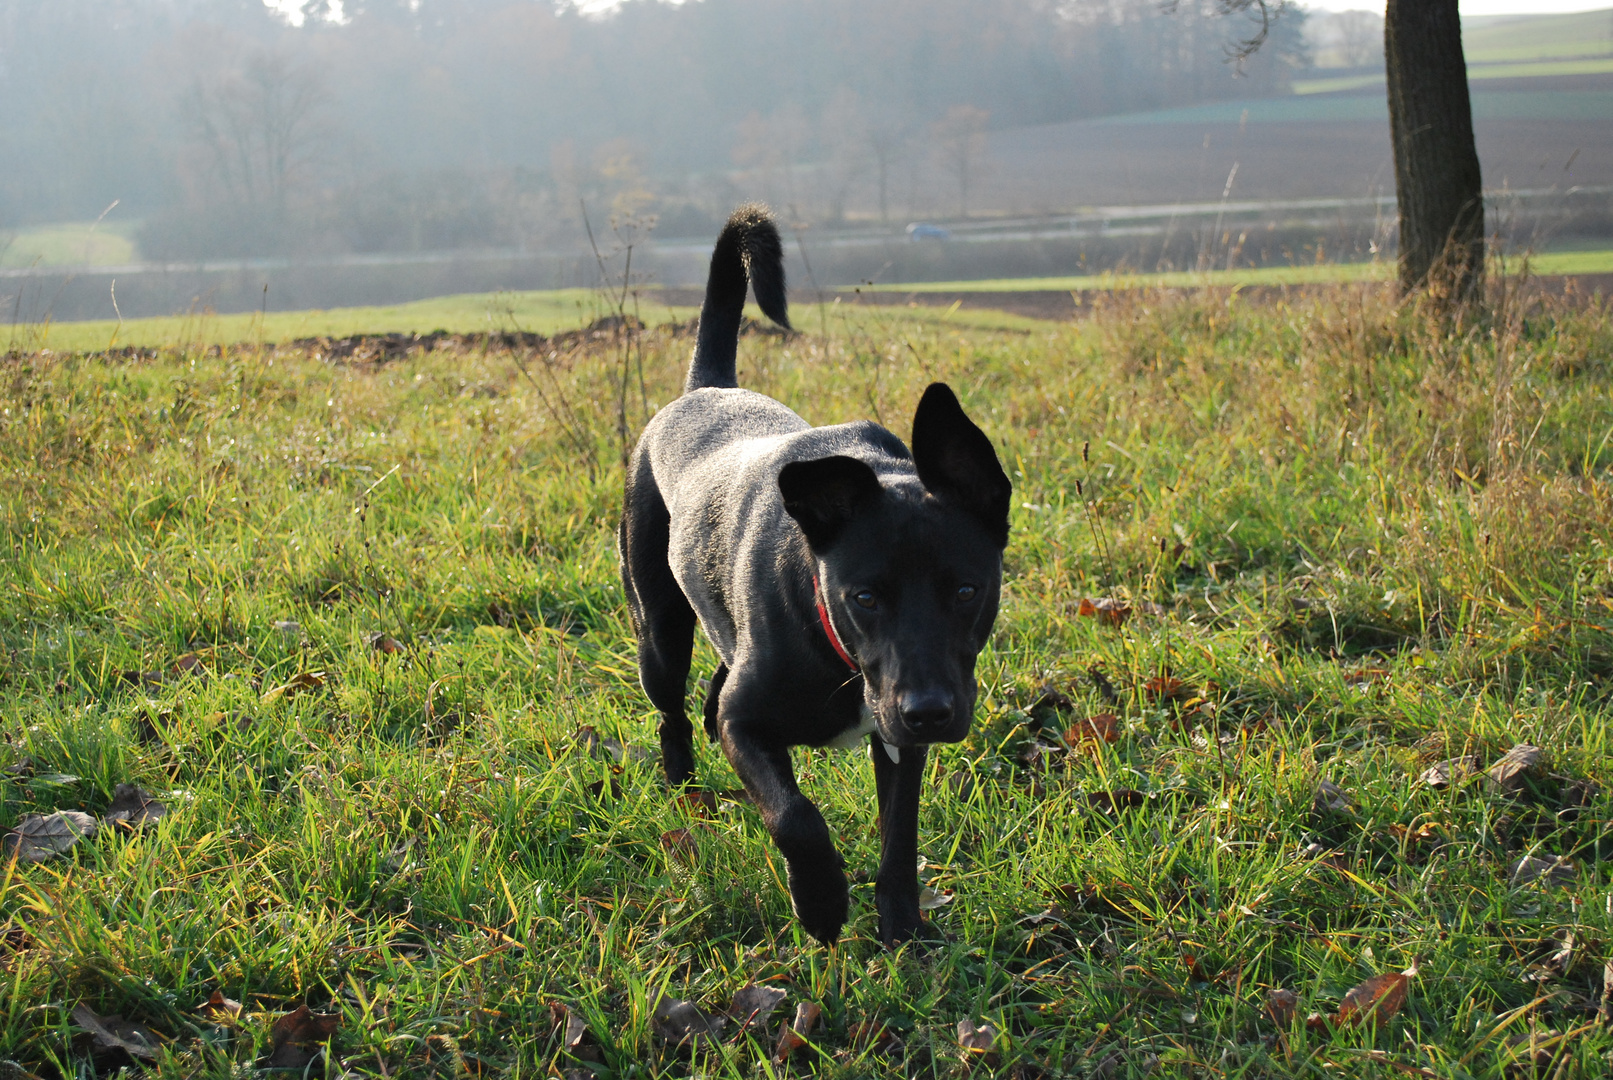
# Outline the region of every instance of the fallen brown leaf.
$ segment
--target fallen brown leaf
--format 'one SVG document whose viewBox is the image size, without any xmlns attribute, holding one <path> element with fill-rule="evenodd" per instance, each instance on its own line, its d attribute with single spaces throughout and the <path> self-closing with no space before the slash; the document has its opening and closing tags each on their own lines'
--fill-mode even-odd
<svg viewBox="0 0 1613 1080">
<path fill-rule="evenodd" d="M 263 702 L 270 703 L 283 698 L 289 698 L 299 693 L 323 687 L 327 681 L 327 674 L 323 671 L 305 671 L 298 673 L 285 683 L 266 691 L 261 698 Z"/>
<path fill-rule="evenodd" d="M 1335 1019 L 1339 1025 L 1359 1025 L 1371 1022 L 1385 1022 L 1394 1016 L 1405 1003 L 1410 980 L 1419 972 L 1415 963 L 1404 971 L 1386 973 L 1371 977 L 1347 992 Z"/>
<path fill-rule="evenodd" d="M 285 1014 L 276 1020 L 270 1031 L 271 1048 L 268 1054 L 260 1063 L 261 1068 L 303 1070 L 318 1058 L 327 1043 L 340 1027 L 340 1016 L 335 1014 L 314 1014 L 304 1003 L 291 1013 Z"/>
<path fill-rule="evenodd" d="M 72 1010 L 72 1019 L 89 1037 L 90 1051 L 98 1056 L 121 1052 L 139 1058 L 155 1061 L 162 1044 L 161 1038 L 148 1028 L 135 1022 L 125 1020 L 119 1015 L 100 1016 L 82 1002 Z"/>
<path fill-rule="evenodd" d="M 676 801 L 687 813 L 699 818 L 707 818 L 715 815 L 717 808 L 717 796 L 715 792 L 703 789 L 686 789 L 677 794 Z"/>
<path fill-rule="evenodd" d="M 563 1052 L 576 1060 L 596 1063 L 602 1061 L 603 1055 L 597 1046 L 586 1045 L 588 1031 L 585 1021 L 566 1004 L 556 1001 L 549 1004 L 550 1015 Z"/>
<path fill-rule="evenodd" d="M 1523 786 L 1530 774 L 1538 770 L 1542 762 L 1543 752 L 1539 747 L 1521 742 L 1515 745 L 1486 771 L 1487 785 L 1493 793 L 1513 793 Z"/>
<path fill-rule="evenodd" d="M 998 1034 L 997 1029 L 987 1021 L 976 1022 L 968 1017 L 959 1021 L 956 1028 L 958 1042 L 961 1048 L 972 1054 L 988 1054 L 994 1051 Z"/>
<path fill-rule="evenodd" d="M 1428 786 L 1438 789 L 1463 781 L 1477 772 L 1479 763 L 1477 756 L 1467 755 L 1439 762 L 1431 766 L 1421 774 L 1421 781 Z"/>
<path fill-rule="evenodd" d="M 775 1063 L 782 1064 L 803 1047 L 807 1045 L 821 1013 L 821 1007 L 815 1003 L 803 1002 L 797 1005 L 795 1016 L 792 1022 L 782 1028 L 773 1058 Z"/>
<path fill-rule="evenodd" d="M 221 991 L 215 990 L 207 1000 L 197 1004 L 195 1011 L 215 1023 L 232 1023 L 239 1019 L 243 1009 L 239 1002 L 225 997 Z"/>
<path fill-rule="evenodd" d="M 1113 598 L 1103 598 L 1095 599 L 1084 598 L 1078 603 L 1077 614 L 1081 617 L 1096 618 L 1102 625 L 1121 626 L 1131 614 L 1131 607 L 1126 601 Z"/>
<path fill-rule="evenodd" d="M 1144 693 L 1152 700 L 1158 702 L 1182 702 L 1195 695 L 1185 682 L 1167 673 L 1146 680 L 1143 686 Z"/>
<path fill-rule="evenodd" d="M 367 639 L 368 643 L 373 650 L 384 655 L 395 655 L 404 652 L 404 647 L 396 638 L 381 632 L 376 632 L 369 635 Z"/>
<path fill-rule="evenodd" d="M 847 1030 L 847 1043 L 853 1050 L 866 1050 L 878 1056 L 889 1056 L 901 1048 L 902 1041 L 899 1035 L 880 1022 L 871 1020 L 865 1020 L 854 1024 Z"/>
<path fill-rule="evenodd" d="M 656 1003 L 652 1016 L 652 1027 L 660 1037 L 677 1045 L 700 1046 L 707 1042 L 721 1042 L 727 1023 L 725 1016 L 708 1015 L 691 1001 L 663 996 Z"/>
<path fill-rule="evenodd" d="M 1561 857 L 1550 859 L 1531 856 L 1522 856 L 1510 867 L 1509 882 L 1514 888 L 1534 883 L 1551 888 L 1563 888 L 1574 884 L 1577 879 L 1577 873 L 1571 861 Z"/>
<path fill-rule="evenodd" d="M 759 1034 L 765 1031 L 772 1014 L 788 995 L 782 988 L 749 983 L 734 994 L 728 1014 L 741 1025 L 741 1030 L 754 1034 Z"/>
<path fill-rule="evenodd" d="M 1146 797 L 1141 791 L 1128 788 L 1122 788 L 1109 791 L 1097 791 L 1086 793 L 1086 800 L 1093 808 L 1111 814 L 1123 809 L 1136 808 L 1145 805 Z"/>
<path fill-rule="evenodd" d="M 1338 784 L 1325 780 L 1318 783 L 1313 798 L 1313 810 L 1320 815 L 1335 813 L 1349 813 L 1352 809 L 1352 800 L 1348 793 Z"/>
<path fill-rule="evenodd" d="M 1101 713 L 1078 721 L 1065 732 L 1063 738 L 1066 744 L 1072 747 L 1077 747 L 1084 743 L 1096 743 L 1113 744 L 1120 738 L 1120 721 L 1113 713 Z"/>
<path fill-rule="evenodd" d="M 148 824 L 154 824 L 168 813 L 168 807 L 134 784 L 120 784 L 115 787 L 113 801 L 109 804 L 105 817 L 106 822 L 132 829 L 138 829 Z"/>
<path fill-rule="evenodd" d="M 1265 1006 L 1265 1012 L 1275 1025 L 1282 1028 L 1290 1027 L 1297 1015 L 1299 1002 L 1298 995 L 1292 990 L 1274 988 L 1267 991 Z"/>
<path fill-rule="evenodd" d="M 63 810 L 48 815 L 36 814 L 25 815 L 16 827 L 0 837 L 0 853 L 27 862 L 41 862 L 68 851 L 83 837 L 93 835 L 99 826 L 94 816 L 77 811 Z"/>
<path fill-rule="evenodd" d="M 680 828 L 664 832 L 660 838 L 661 845 L 671 859 L 677 862 L 692 864 L 698 858 L 698 846 L 693 829 Z"/>
</svg>

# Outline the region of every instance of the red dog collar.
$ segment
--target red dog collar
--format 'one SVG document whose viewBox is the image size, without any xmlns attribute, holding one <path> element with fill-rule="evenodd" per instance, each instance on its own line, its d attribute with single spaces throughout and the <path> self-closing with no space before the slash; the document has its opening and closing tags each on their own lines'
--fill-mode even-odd
<svg viewBox="0 0 1613 1080">
<path fill-rule="evenodd" d="M 821 589 L 814 575 L 814 595 L 819 621 L 833 649 L 843 662 L 853 671 L 861 670 L 846 648 L 831 622 Z"/>
</svg>

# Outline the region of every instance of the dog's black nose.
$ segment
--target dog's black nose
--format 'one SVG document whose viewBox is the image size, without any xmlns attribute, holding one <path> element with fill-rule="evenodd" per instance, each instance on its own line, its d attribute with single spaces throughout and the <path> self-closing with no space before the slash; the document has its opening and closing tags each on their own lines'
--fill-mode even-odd
<svg viewBox="0 0 1613 1080">
<path fill-rule="evenodd" d="M 954 705 L 953 694 L 943 690 L 903 692 L 898 699 L 898 707 L 903 724 L 916 736 L 922 738 L 942 731 L 952 720 Z"/>
</svg>

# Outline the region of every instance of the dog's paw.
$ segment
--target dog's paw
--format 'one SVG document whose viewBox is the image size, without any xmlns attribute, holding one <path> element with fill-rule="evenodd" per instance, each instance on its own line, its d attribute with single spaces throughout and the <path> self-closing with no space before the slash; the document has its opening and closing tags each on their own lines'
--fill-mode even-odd
<svg viewBox="0 0 1613 1080">
<path fill-rule="evenodd" d="M 881 942 L 886 948 L 894 949 L 908 943 L 923 945 L 944 943 L 948 938 L 932 923 L 919 917 L 899 922 L 882 919 L 879 932 Z"/>
<path fill-rule="evenodd" d="M 825 946 L 833 945 L 838 939 L 840 931 L 847 918 L 849 906 L 848 886 L 841 862 L 837 855 L 833 860 L 807 865 L 800 861 L 790 862 L 788 872 L 788 883 L 795 915 L 806 931 Z"/>
</svg>

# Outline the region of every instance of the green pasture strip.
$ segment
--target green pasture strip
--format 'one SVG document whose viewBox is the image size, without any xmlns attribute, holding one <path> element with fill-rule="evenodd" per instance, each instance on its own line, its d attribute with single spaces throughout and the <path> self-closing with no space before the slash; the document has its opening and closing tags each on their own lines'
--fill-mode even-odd
<svg viewBox="0 0 1613 1080">
<path fill-rule="evenodd" d="M 1512 18 L 1464 28 L 1463 37 L 1464 53 L 1469 64 L 1516 61 L 1569 59 L 1613 56 L 1613 7 L 1596 11 Z"/>
<path fill-rule="evenodd" d="M 1359 281 L 1389 280 L 1393 273 L 1393 265 L 1385 263 L 1362 263 L 1344 264 L 1327 263 L 1312 265 L 1212 271 L 1185 271 L 1138 274 L 1107 273 L 1056 277 L 991 279 L 976 281 L 928 282 L 904 284 L 882 284 L 862 287 L 871 291 L 926 293 L 941 292 L 1009 292 L 1114 291 L 1157 288 L 1201 288 L 1266 285 L 1319 284 Z"/>
<path fill-rule="evenodd" d="M 118 321 L 92 320 L 0 328 L 0 334 L 27 335 L 33 347 L 73 351 L 101 350 L 112 346 L 165 347 L 287 341 L 320 337 L 335 338 L 368 333 L 428 333 L 438 329 L 453 333 L 524 331 L 548 334 L 584 326 L 610 312 L 610 306 L 597 291 L 586 289 L 450 295 L 397 305 L 257 313 L 221 314 L 208 313 Z M 672 309 L 646 298 L 639 303 L 640 317 L 650 324 L 688 317 L 687 312 Z"/>
<path fill-rule="evenodd" d="M 1165 288 L 1177 289 L 1326 284 L 1391 280 L 1395 271 L 1392 263 L 1334 263 L 1213 271 L 1184 271 L 1143 274 L 1099 274 L 1056 277 L 991 279 L 974 281 L 886 283 L 861 287 L 868 291 L 910 293 L 1112 291 Z M 1536 275 L 1613 274 L 1613 250 L 1596 251 L 1550 252 L 1529 256 L 1529 271 Z M 1523 264 L 1518 256 L 1506 258 L 1507 272 L 1516 272 Z"/>
<path fill-rule="evenodd" d="M 920 813 L 921 878 L 935 941 L 887 952 L 876 939 L 877 796 L 865 754 L 798 748 L 792 761 L 844 853 L 851 917 L 833 949 L 802 937 L 783 886 L 789 870 L 717 747 L 697 735 L 698 798 L 667 791 L 658 770 L 658 717 L 640 691 L 615 542 L 625 451 L 654 410 L 679 395 L 689 338 L 647 331 L 628 363 L 615 341 L 522 359 L 480 343 L 349 365 L 297 350 L 173 348 L 154 355 L 8 354 L 0 369 L 0 834 L 64 810 L 105 822 L 49 859 L 0 863 L 0 1077 L 325 1078 L 859 1078 L 1509 1078 L 1605 1076 L 1613 1032 L 1598 1020 L 1613 903 L 1613 323 L 1605 309 L 1543 300 L 1453 324 L 1377 290 L 1341 289 L 1276 300 L 1119 290 L 1090 320 L 1003 332 L 946 320 L 946 309 L 795 310 L 807 333 L 742 339 L 739 378 L 818 424 L 874 418 L 904 437 L 926 384 L 946 381 L 997 447 L 1013 488 L 1000 617 L 978 662 L 975 724 L 966 740 L 930 750 Z M 721 1038 L 683 1046 L 655 1006 L 678 998 L 716 1015 L 752 982 L 785 992 L 771 1018 L 724 1014 Z M 136 785 L 167 811 L 145 824 L 106 820 L 120 785 Z M 781 1025 L 818 1015 L 795 1057 L 775 1065 Z M 710 677 L 718 658 L 699 641 L 692 675 Z M 704 689 L 692 679 L 687 707 L 698 731 Z M 996 1032 L 966 1048 L 959 1024 Z"/>
<path fill-rule="evenodd" d="M 0 326 L 0 345 L 71 352 L 104 351 L 110 347 L 177 348 L 260 343 L 271 344 L 311 338 L 339 338 L 360 334 L 427 333 L 438 329 L 457 334 L 523 330 L 549 335 L 586 326 L 615 310 L 594 290 L 567 290 L 457 295 L 392 306 L 224 315 L 208 314 L 116 321 L 102 320 Z M 798 327 L 814 331 L 850 320 L 860 323 L 897 317 L 888 309 L 861 308 L 850 299 L 797 303 L 793 317 Z M 904 320 L 987 329 L 1025 329 L 1036 321 L 999 312 L 914 309 L 900 316 Z M 660 304 L 652 288 L 642 293 L 637 308 L 640 318 L 649 326 L 693 320 L 698 309 Z M 746 312 L 753 320 L 766 321 L 759 309 Z"/>
<path fill-rule="evenodd" d="M 136 262 L 138 258 L 133 236 L 134 226 L 101 222 L 75 222 L 21 229 L 15 232 L 0 231 L 0 267 L 13 267 L 73 265 L 121 265 Z"/>
</svg>

